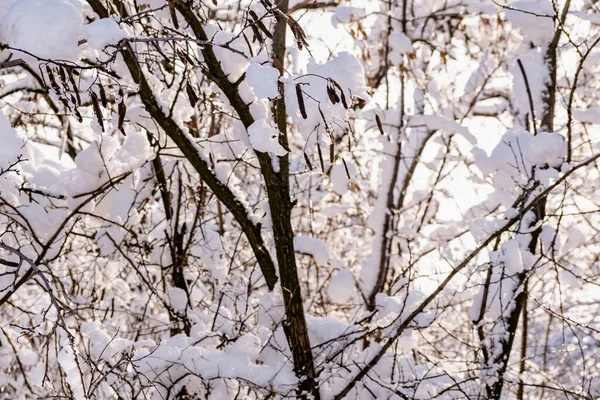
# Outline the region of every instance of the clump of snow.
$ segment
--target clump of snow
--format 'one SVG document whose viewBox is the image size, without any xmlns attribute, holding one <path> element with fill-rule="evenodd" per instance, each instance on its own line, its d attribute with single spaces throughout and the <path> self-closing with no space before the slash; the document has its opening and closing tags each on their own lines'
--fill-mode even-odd
<svg viewBox="0 0 600 400">
<path fill-rule="evenodd" d="M 306 69 L 308 73 L 334 78 L 343 89 L 347 89 L 353 96 L 357 96 L 366 99 L 370 98 L 367 89 L 363 65 L 351 54 L 347 52 L 341 52 L 336 56 L 322 65 L 317 64 L 314 59 L 310 59 Z M 321 85 L 324 91 L 325 85 Z"/>
<path fill-rule="evenodd" d="M 365 9 L 356 7 L 346 6 L 338 6 L 335 10 L 331 18 L 332 24 L 335 28 L 340 24 L 344 24 L 352 21 L 358 19 L 365 17 Z"/>
<path fill-rule="evenodd" d="M 463 136 L 467 141 L 473 145 L 477 143 L 477 139 L 470 133 L 468 128 L 455 121 L 436 115 L 425 115 L 421 114 L 411 116 L 408 123 L 408 126 L 425 126 L 429 129 L 434 130 L 440 130 L 449 133 L 457 133 Z"/>
<path fill-rule="evenodd" d="M 145 131 L 131 131 L 121 144 L 118 136 L 105 134 L 92 143 L 85 149 L 77 154 L 75 161 L 77 167 L 72 170 L 66 184 L 69 194 L 74 195 L 91 190 L 105 181 L 107 176 L 114 176 L 140 168 L 144 163 L 154 157 L 154 152 L 148 141 Z"/>
<path fill-rule="evenodd" d="M 12 5 L 0 24 L 1 35 L 12 47 L 26 51 L 38 57 L 46 59 L 58 59 L 76 61 L 79 56 L 78 42 L 83 34 L 83 18 L 81 12 L 72 2 L 65 0 L 18 0 Z"/>
<path fill-rule="evenodd" d="M 577 226 L 571 226 L 567 231 L 566 236 L 567 238 L 565 243 L 561 250 L 562 253 L 565 254 L 575 249 L 585 243 L 586 237 L 582 232 Z"/>
<path fill-rule="evenodd" d="M 495 169 L 495 167 L 489 156 L 488 156 L 484 150 L 478 147 L 475 147 L 471 150 L 475 160 L 475 163 L 480 170 L 483 174 L 483 176 L 487 176 L 492 173 Z"/>
<path fill-rule="evenodd" d="M 376 308 L 378 312 L 378 318 L 377 322 L 378 326 L 386 326 L 395 323 L 400 323 L 414 311 L 425 296 L 421 291 L 412 289 L 408 293 L 405 288 L 397 295 L 393 296 L 389 296 L 383 293 L 378 293 L 375 298 L 376 302 Z"/>
<path fill-rule="evenodd" d="M 404 61 L 402 55 L 413 52 L 412 41 L 403 33 L 399 32 L 395 32 L 390 34 L 388 38 L 388 42 L 390 49 L 388 56 L 389 61 L 393 64 L 400 64 Z"/>
<path fill-rule="evenodd" d="M 388 41 L 389 39 L 389 44 L 392 50 L 400 54 L 404 54 L 409 53 L 413 51 L 412 43 L 410 39 L 403 33 L 399 32 L 395 32 L 389 35 Z"/>
<path fill-rule="evenodd" d="M 556 230 L 553 226 L 545 224 L 547 225 L 543 225 L 542 229 L 539 236 L 542 242 L 544 252 L 547 253 L 550 249 L 553 244 L 555 249 L 559 249 L 561 245 L 560 236 L 556 235 Z"/>
<path fill-rule="evenodd" d="M 173 308 L 176 312 L 181 312 L 185 310 L 188 302 L 188 298 L 187 294 L 183 289 L 174 287 L 169 289 L 169 295 L 170 303 Z"/>
<path fill-rule="evenodd" d="M 253 361 L 260 349 L 260 339 L 254 335 L 248 334 L 239 338 L 236 343 L 226 347 L 222 350 L 206 348 L 191 344 L 189 339 L 183 335 L 178 335 L 162 342 L 159 347 L 152 352 L 141 352 L 134 358 L 133 363 L 137 371 L 148 379 L 165 386 L 185 375 L 195 375 L 204 380 L 212 380 L 219 378 L 247 381 L 258 387 L 268 386 L 277 391 L 287 392 L 297 384 L 297 380 L 290 366 L 283 362 L 258 364 Z M 227 398 L 224 393 L 213 392 L 211 398 Z M 167 398 L 164 392 L 161 397 L 153 398 Z M 189 385 L 190 389 L 194 391 L 194 385 Z"/>
<path fill-rule="evenodd" d="M 283 156 L 288 153 L 281 145 L 279 142 L 279 131 L 275 128 L 272 127 L 263 119 L 256 121 L 248 127 L 249 142 L 255 150 L 261 152 L 268 152 L 273 153 L 279 156 Z"/>
<path fill-rule="evenodd" d="M 236 340 L 227 350 L 228 353 L 235 354 L 240 354 L 246 356 L 251 362 L 255 362 L 258 358 L 260 354 L 261 350 L 261 342 L 259 338 L 251 333 L 247 333 Z"/>
<path fill-rule="evenodd" d="M 551 3 L 547 0 L 522 0 L 508 4 L 504 11 L 507 19 L 511 22 L 512 26 L 520 30 L 524 38 L 533 42 L 539 45 L 550 41 L 554 32 L 554 25 L 553 18 L 555 13 Z"/>
<path fill-rule="evenodd" d="M 335 274 L 332 278 L 329 283 L 328 290 L 328 294 L 330 298 L 334 303 L 341 304 L 346 304 L 353 296 L 355 292 L 355 281 L 351 273 L 346 269 L 342 269 Z"/>
<path fill-rule="evenodd" d="M 127 32 L 119 26 L 115 19 L 110 17 L 108 18 L 98 19 L 83 27 L 83 36 L 92 47 L 101 50 L 107 45 L 116 43 L 128 36 Z"/>
<path fill-rule="evenodd" d="M 321 240 L 316 238 L 305 236 L 299 235 L 294 238 L 294 245 L 295 251 L 308 254 L 314 258 L 316 263 L 320 266 L 327 265 L 329 258 L 329 250 L 326 244 Z"/>
<path fill-rule="evenodd" d="M 258 322 L 261 325 L 269 328 L 270 329 L 274 327 L 283 320 L 285 310 L 281 293 L 269 292 L 261 296 L 259 301 Z"/>
<path fill-rule="evenodd" d="M 508 274 L 514 273 L 515 274 L 523 271 L 524 267 L 523 259 L 523 255 L 517 240 L 510 240 L 502 244 L 503 262 Z"/>
<path fill-rule="evenodd" d="M 210 23 L 205 26 L 205 30 L 208 37 L 214 44 L 213 51 L 220 63 L 223 71 L 230 82 L 236 82 L 245 72 L 249 64 L 248 60 L 243 56 L 231 50 L 232 49 L 242 53 L 247 51 L 246 42 L 232 33 L 221 30 L 217 25 Z"/>
<path fill-rule="evenodd" d="M 112 356 L 119 353 L 134 344 L 132 342 L 126 339 L 111 336 L 107 333 L 95 322 L 87 322 L 82 325 L 81 332 L 89 338 L 91 346 L 91 352 L 93 357 L 104 360 L 109 361 Z"/>
<path fill-rule="evenodd" d="M 503 222 L 498 219 L 493 219 L 477 218 L 472 220 L 468 222 L 470 232 L 473 236 L 477 242 L 481 242 L 488 238 L 491 235 L 496 232 L 503 226 Z"/>
<path fill-rule="evenodd" d="M 316 345 L 334 340 L 341 346 L 355 336 L 354 333 L 361 334 L 358 332 L 358 326 L 345 323 L 336 318 L 327 316 L 325 317 L 315 317 L 307 314 L 307 321 L 311 343 Z M 343 335 L 346 339 L 342 339 Z"/>
<path fill-rule="evenodd" d="M 545 185 L 552 179 L 556 179 L 558 175 L 555 169 L 563 164 L 566 156 L 567 147 L 564 138 L 561 134 L 553 132 L 541 132 L 536 135 L 519 128 L 514 128 L 505 133 L 488 159 L 483 152 L 476 153 L 476 163 L 487 174 L 491 170 L 496 171 L 494 178 L 494 184 L 499 189 L 513 190 L 516 184 L 526 184 L 530 177 L 530 171 L 533 166 L 554 167 L 550 169 L 538 169 L 536 178 Z"/>
<path fill-rule="evenodd" d="M 589 108 L 585 110 L 574 109 L 572 115 L 574 119 L 580 122 L 585 123 L 589 123 L 600 124 L 600 108 Z"/>
<path fill-rule="evenodd" d="M 255 63 L 251 63 L 246 72 L 246 79 L 248 83 L 252 88 L 255 94 L 258 99 L 272 99 L 278 97 L 278 89 L 277 87 L 280 74 L 277 69 L 267 65 L 262 65 Z"/>
<path fill-rule="evenodd" d="M 316 143 L 319 142 L 321 146 L 329 146 L 327 135 L 321 134 L 323 130 L 323 121 L 321 112 L 325 115 L 329 123 L 338 122 L 343 125 L 347 119 L 348 111 L 341 102 L 333 105 L 328 96 L 327 89 L 330 84 L 322 78 L 335 80 L 343 92 L 347 105 L 351 105 L 353 97 L 359 97 L 366 100 L 370 98 L 367 90 L 364 67 L 354 56 L 347 52 L 341 52 L 324 64 L 319 64 L 315 59 L 311 58 L 306 67 L 306 73 L 294 79 L 281 79 L 288 87 L 285 93 L 288 112 L 292 117 L 292 121 L 299 126 L 306 141 L 305 148 L 310 156 L 311 149 L 316 149 Z M 307 118 L 305 120 L 301 115 L 295 88 L 290 85 L 301 84 Z M 340 90 L 336 89 L 339 95 Z"/>
<path fill-rule="evenodd" d="M 39 358 L 38 354 L 30 349 L 26 348 L 23 348 L 18 351 L 18 354 L 21 364 L 25 366 L 33 366 L 37 364 L 39 359 Z"/>
<path fill-rule="evenodd" d="M 560 167 L 566 158 L 567 146 L 565 139 L 561 134 L 552 132 L 541 132 L 533 137 L 529 142 L 525 154 L 526 159 L 531 163 L 537 165 L 542 165 L 546 164 L 551 167 Z"/>
</svg>

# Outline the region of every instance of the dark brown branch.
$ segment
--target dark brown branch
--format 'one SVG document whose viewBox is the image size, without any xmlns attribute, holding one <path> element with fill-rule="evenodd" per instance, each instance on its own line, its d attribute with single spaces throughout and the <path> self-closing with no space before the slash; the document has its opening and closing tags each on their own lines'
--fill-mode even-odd
<svg viewBox="0 0 600 400">
<path fill-rule="evenodd" d="M 272 291 L 277 280 L 274 263 L 269 252 L 266 248 L 258 226 L 251 221 L 245 207 L 227 186 L 218 179 L 205 160 L 201 157 L 196 146 L 189 136 L 185 134 L 174 120 L 165 115 L 157 101 L 151 88 L 147 81 L 135 55 L 133 48 L 128 44 L 124 44 L 122 55 L 133 79 L 139 86 L 139 95 L 147 111 L 175 144 L 199 174 L 201 178 L 226 206 L 240 225 L 248 240 L 256 256 L 268 286 Z M 102 18 L 108 17 L 108 13 L 99 0 L 87 0 L 97 14 Z M 218 63 L 213 53 L 213 62 Z M 246 117 L 250 117 L 249 111 Z"/>
</svg>

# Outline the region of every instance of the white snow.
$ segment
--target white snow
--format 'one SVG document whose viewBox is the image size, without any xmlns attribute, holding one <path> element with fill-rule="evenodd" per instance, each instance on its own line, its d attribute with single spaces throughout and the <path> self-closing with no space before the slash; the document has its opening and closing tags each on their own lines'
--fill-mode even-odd
<svg viewBox="0 0 600 400">
<path fill-rule="evenodd" d="M 567 230 L 566 235 L 566 241 L 561 249 L 561 253 L 565 254 L 575 249 L 585 243 L 586 237 L 582 231 L 581 227 L 573 226 Z"/>
<path fill-rule="evenodd" d="M 348 175 L 344 166 L 342 162 L 339 162 L 332 166 L 330 175 L 330 179 L 333 189 L 336 193 L 340 195 L 344 195 L 348 190 L 348 185 L 350 182 Z M 347 163 L 348 173 L 352 173 L 355 167 L 351 163 Z"/>
<path fill-rule="evenodd" d="M 242 354 L 248 357 L 248 359 L 252 362 L 256 361 L 260 354 L 261 348 L 261 343 L 260 338 L 250 333 L 247 333 L 236 340 L 227 350 L 228 353 L 235 354 Z"/>
<path fill-rule="evenodd" d="M 578 121 L 584 123 L 589 123 L 600 124 L 600 108 L 589 108 L 585 110 L 574 109 L 572 113 L 573 118 Z"/>
<path fill-rule="evenodd" d="M 547 224 L 542 227 L 540 234 L 540 238 L 542 242 L 544 252 L 549 252 L 552 245 L 553 241 L 555 241 L 554 245 L 555 249 L 559 249 L 561 245 L 560 236 L 556 234 L 556 229 L 552 226 Z"/>
<path fill-rule="evenodd" d="M 181 312 L 185 310 L 187 306 L 188 301 L 188 297 L 186 292 L 180 288 L 174 287 L 169 289 L 169 295 L 170 303 L 173 308 L 176 312 Z"/>
<path fill-rule="evenodd" d="M 329 253 L 329 249 L 326 243 L 319 239 L 307 236 L 299 235 L 294 238 L 294 245 L 295 251 L 311 255 L 319 266 L 327 265 L 330 257 Z"/>
<path fill-rule="evenodd" d="M 356 19 L 363 18 L 365 15 L 365 9 L 356 7 L 346 6 L 338 6 L 335 10 L 331 18 L 332 26 L 336 27 L 341 24 L 347 23 Z"/>
<path fill-rule="evenodd" d="M 46 366 L 44 362 L 39 362 L 35 367 L 31 369 L 27 375 L 29 380 L 35 385 L 39 387 L 42 387 L 43 382 L 45 373 Z"/>
<path fill-rule="evenodd" d="M 410 39 L 403 33 L 399 32 L 395 32 L 389 35 L 389 44 L 392 50 L 400 54 L 404 54 L 409 53 L 413 51 L 412 43 Z"/>
<path fill-rule="evenodd" d="M 258 99 L 273 99 L 278 97 L 278 92 L 277 83 L 280 75 L 278 70 L 268 65 L 262 65 L 255 63 L 251 63 L 246 72 L 246 78 L 248 83 L 253 90 Z"/>
<path fill-rule="evenodd" d="M 278 140 L 279 136 L 279 131 L 267 124 L 266 120 L 263 119 L 255 121 L 251 126 L 248 127 L 249 142 L 256 151 L 273 153 L 279 156 L 283 156 L 288 153 L 281 145 Z"/>
<path fill-rule="evenodd" d="M 508 4 L 504 11 L 507 18 L 515 28 L 519 29 L 526 40 L 530 40 L 536 44 L 542 44 L 550 40 L 554 31 L 554 23 L 552 18 L 555 14 L 552 4 L 547 0 L 522 0 Z"/>
<path fill-rule="evenodd" d="M 502 244 L 503 261 L 507 273 L 511 274 L 515 274 L 523 271 L 524 267 L 522 253 L 517 240 L 510 240 Z"/>
<path fill-rule="evenodd" d="M 110 361 L 113 355 L 117 354 L 132 345 L 134 344 L 129 340 L 117 337 L 113 337 L 106 332 L 98 323 L 92 322 L 87 322 L 81 325 L 81 332 L 89 338 L 91 346 L 91 353 L 94 358 Z"/>
<path fill-rule="evenodd" d="M 329 297 L 334 303 L 341 304 L 347 304 L 350 299 L 355 295 L 355 281 L 351 273 L 346 269 L 341 269 L 330 280 L 327 291 Z"/>
<path fill-rule="evenodd" d="M 108 18 L 98 19 L 83 27 L 83 36 L 91 46 L 101 51 L 107 44 L 115 44 L 128 36 L 127 32 L 121 28 L 115 19 L 111 17 Z"/>
<path fill-rule="evenodd" d="M 540 132 L 530 140 L 525 151 L 525 157 L 531 164 L 538 165 L 542 165 L 546 164 L 551 167 L 560 167 L 566 158 L 567 148 L 567 144 L 565 138 L 559 133 Z"/>
<path fill-rule="evenodd" d="M 457 133 L 463 136 L 467 141 L 473 145 L 477 143 L 477 139 L 470 133 L 468 128 L 455 121 L 436 115 L 426 115 L 420 114 L 411 116 L 408 122 L 408 126 L 425 126 L 429 129 L 434 130 L 440 130 L 447 133 Z"/>
<path fill-rule="evenodd" d="M 247 58 L 225 47 L 229 47 L 242 53 L 247 52 L 247 47 L 245 41 L 240 37 L 237 38 L 233 33 L 222 30 L 215 24 L 210 23 L 205 26 L 205 30 L 208 37 L 215 45 L 213 48 L 215 55 L 220 62 L 222 70 L 227 76 L 230 82 L 236 82 L 245 72 L 249 64 Z"/>
<path fill-rule="evenodd" d="M 485 177 L 492 173 L 495 169 L 494 163 L 492 162 L 490 158 L 485 151 L 478 147 L 474 147 L 472 150 L 472 153 L 475 159 L 475 162 L 477 166 L 481 171 L 484 177 Z"/>
<path fill-rule="evenodd" d="M 46 59 L 58 59 L 76 61 L 79 56 L 78 41 L 83 35 L 83 18 L 81 12 L 72 2 L 65 0 L 20 0 L 13 3 L 0 25 L 1 35 L 12 47 L 24 50 L 38 57 Z"/>
<path fill-rule="evenodd" d="M 67 344 L 62 348 L 57 357 L 57 360 L 60 366 L 66 375 L 66 381 L 69 385 L 73 393 L 74 400 L 82 400 L 86 399 L 82 380 L 77 364 L 76 359 L 70 344 Z"/>
</svg>

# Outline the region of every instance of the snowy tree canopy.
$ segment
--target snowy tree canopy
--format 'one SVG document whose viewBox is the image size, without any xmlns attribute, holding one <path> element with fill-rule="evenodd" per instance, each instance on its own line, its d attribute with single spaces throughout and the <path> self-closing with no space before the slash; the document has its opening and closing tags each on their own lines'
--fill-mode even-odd
<svg viewBox="0 0 600 400">
<path fill-rule="evenodd" d="M 501 0 L 0 0 L 0 399 L 126 399 L 179 400 L 202 399 L 594 399 L 600 397 L 600 69 L 600 10 L 594 1 Z"/>
</svg>

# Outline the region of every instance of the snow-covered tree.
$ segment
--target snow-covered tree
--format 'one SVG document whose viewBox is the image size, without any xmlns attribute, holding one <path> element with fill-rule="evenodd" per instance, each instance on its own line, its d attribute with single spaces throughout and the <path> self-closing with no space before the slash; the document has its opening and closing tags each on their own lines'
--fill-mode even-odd
<svg viewBox="0 0 600 400">
<path fill-rule="evenodd" d="M 71 399 L 407 399 L 596 398 L 600 396 L 600 230 L 600 129 L 599 59 L 600 9 L 593 1 L 377 0 L 0 0 L 0 399 L 66 398 Z"/>
</svg>

